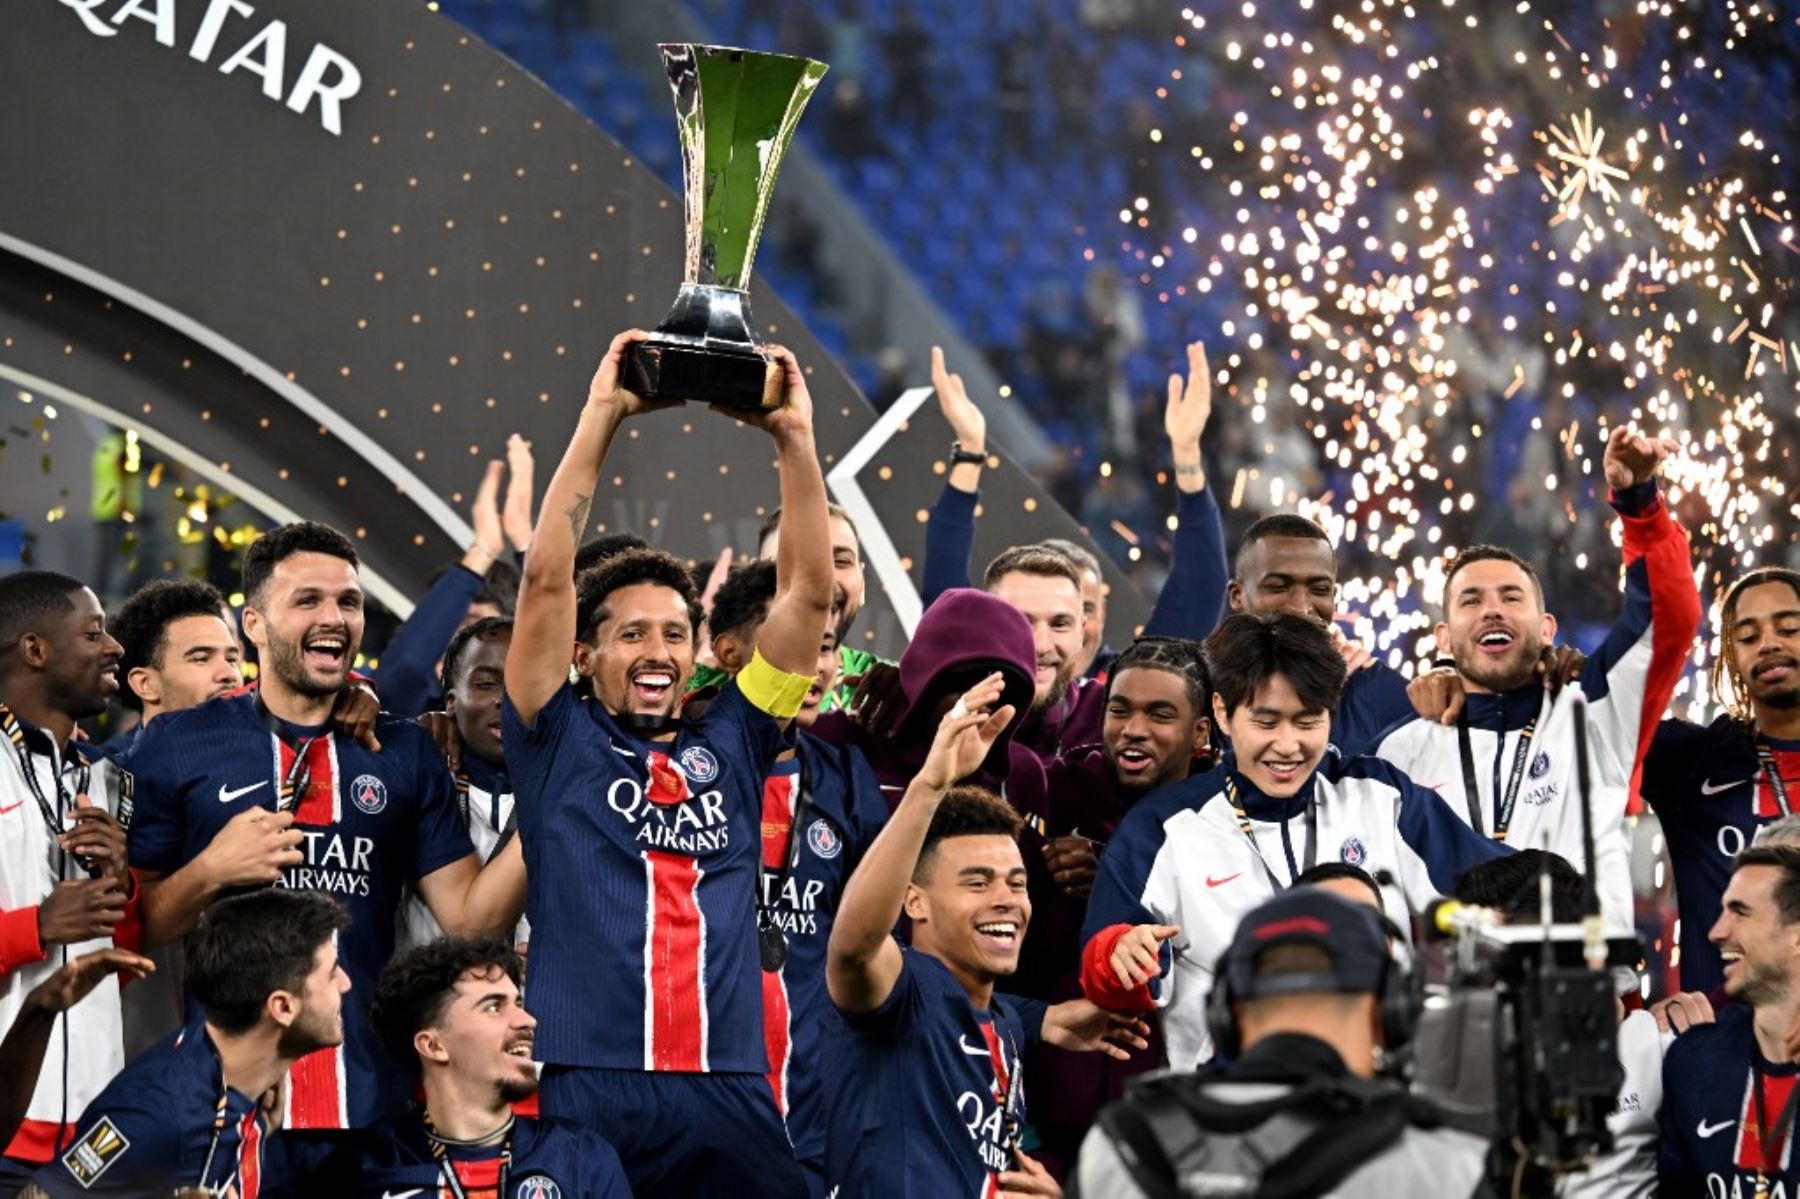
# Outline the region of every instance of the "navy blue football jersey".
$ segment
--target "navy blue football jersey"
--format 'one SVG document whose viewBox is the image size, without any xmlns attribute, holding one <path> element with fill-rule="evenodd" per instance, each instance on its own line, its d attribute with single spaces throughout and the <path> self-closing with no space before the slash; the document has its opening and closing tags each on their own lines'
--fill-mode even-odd
<svg viewBox="0 0 1800 1199">
<path fill-rule="evenodd" d="M 1793 1155 L 1793 1121 L 1782 1124 L 1782 1114 L 1794 1091 L 1798 1067 L 1792 1061 L 1772 1062 L 1761 1057 L 1754 1037 L 1752 1007 L 1739 1003 L 1720 1008 L 1715 1024 L 1693 1026 L 1664 1051 L 1659 1174 L 1661 1193 L 1666 1196 L 1756 1196 L 1759 1172 L 1767 1183 L 1769 1199 L 1794 1199 L 1800 1179 L 1800 1163 Z"/>
<path fill-rule="evenodd" d="M 781 970 L 763 974 L 765 1036 L 770 1065 L 769 1079 L 798 1157 L 804 1161 L 823 1161 L 825 1126 L 821 1092 L 823 1037 L 831 1006 L 824 979 L 826 950 L 836 911 L 848 879 L 887 819 L 887 806 L 873 772 L 859 749 L 831 745 L 801 732 L 796 757 L 778 764 L 765 783 L 762 821 L 764 905 L 787 938 L 789 954 Z M 791 847 L 792 869 L 784 884 L 779 876 L 780 863 Z"/>
<path fill-rule="evenodd" d="M 381 969 L 394 952 L 398 908 L 407 885 L 473 853 L 447 765 L 429 735 L 412 722 L 385 716 L 377 722 L 380 755 L 321 729 L 283 728 L 280 736 L 265 724 L 252 692 L 222 697 L 152 721 L 124 763 L 130 775 L 134 809 L 129 834 L 131 865 L 170 874 L 196 857 L 231 818 L 252 807 L 276 808 L 280 795 L 292 785 L 296 828 L 302 830 L 305 861 L 286 870 L 282 886 L 327 893 L 348 908 L 352 923 L 339 940 L 340 959 L 353 984 L 344 1004 L 345 1044 L 301 1058 L 290 1076 L 283 1127 L 294 1129 L 358 1128 L 402 1110 L 410 1094 L 405 1071 L 394 1064 L 369 1029 L 363 1013 Z M 305 750 L 305 768 L 295 768 L 296 748 Z"/>
<path fill-rule="evenodd" d="M 446 1173 L 453 1171 L 463 1199 L 631 1199 L 631 1191 L 616 1152 L 598 1133 L 550 1121 L 515 1116 L 509 1136 L 481 1145 L 446 1144 L 441 1161 L 419 1115 L 410 1112 L 357 1135 L 305 1176 L 286 1179 L 283 1196 L 329 1195 L 337 1199 L 457 1199 Z"/>
<path fill-rule="evenodd" d="M 527 914 L 532 930 L 527 1006 L 537 1018 L 536 1055 L 543 1062 L 567 1066 L 653 1071 L 766 1073 L 756 915 L 763 782 L 786 741 L 777 721 L 751 704 L 732 681 L 697 720 L 684 721 L 674 742 L 644 742 L 624 730 L 600 705 L 563 686 L 527 726 L 507 699 L 503 704 L 503 735 L 529 880 Z"/>
<path fill-rule="evenodd" d="M 1725 715 L 1704 727 L 1676 719 L 1663 720 L 1655 733 L 1642 770 L 1641 794 L 1658 818 L 1667 844 L 1681 924 L 1680 961 L 1682 989 L 1707 992 L 1722 985 L 1722 963 L 1717 949 L 1708 940 L 1708 931 L 1717 920 L 1736 854 L 1749 845 L 1761 827 L 1783 814 L 1777 792 L 1771 786 L 1750 730 Z M 1767 744 L 1793 809 L 1800 813 L 1800 742 L 1768 740 Z"/>
<path fill-rule="evenodd" d="M 827 1193 L 842 1199 L 934 1199 L 951 1196 L 985 1199 L 998 1193 L 997 1173 L 1013 1168 L 1012 1154 L 1026 1117 L 1024 1092 L 1019 1073 L 1025 1048 L 1040 1032 L 1044 1009 L 995 993 L 987 1011 L 975 1009 L 962 985 L 937 958 L 906 948 L 901 973 L 887 1001 L 869 1013 L 836 1012 L 838 1026 L 826 1055 Z"/>
<path fill-rule="evenodd" d="M 234 1186 L 239 1199 L 257 1199 L 261 1192 L 266 1118 L 254 1098 L 224 1087 L 220 1062 L 202 1021 L 195 1021 L 151 1048 L 127 1065 L 82 1113 L 70 1148 L 40 1170 L 33 1180 L 53 1197 L 97 1195 L 140 1196 L 198 1187 L 221 1196 Z"/>
</svg>

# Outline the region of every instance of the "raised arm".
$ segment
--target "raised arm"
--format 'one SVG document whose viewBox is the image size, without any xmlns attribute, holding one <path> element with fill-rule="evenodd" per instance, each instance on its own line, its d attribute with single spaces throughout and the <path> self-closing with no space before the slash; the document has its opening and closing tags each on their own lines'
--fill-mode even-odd
<svg viewBox="0 0 1800 1199">
<path fill-rule="evenodd" d="M 547 488 L 526 560 L 515 616 L 515 627 L 505 666 L 506 693 L 520 717 L 529 723 L 567 680 L 576 634 L 576 596 L 573 572 L 575 552 L 588 524 L 596 482 L 611 441 L 623 420 L 636 413 L 669 406 L 668 402 L 647 402 L 621 384 L 622 359 L 627 346 L 649 336 L 638 329 L 615 336 L 595 374 L 573 436 Z"/>
<path fill-rule="evenodd" d="M 436 690 L 436 668 L 444 652 L 483 586 L 486 575 L 505 548 L 497 500 L 503 463 L 490 460 L 473 502 L 471 515 L 476 537 L 459 561 L 437 579 L 383 648 L 376 677 L 384 707 L 395 714 L 413 718 L 427 709 Z"/>
<path fill-rule="evenodd" d="M 892 936 L 932 820 L 946 791 L 981 764 L 1014 713 L 1010 704 L 990 713 L 1003 693 L 1003 678 L 997 671 L 969 690 L 941 721 L 923 766 L 846 886 L 827 946 L 827 986 L 833 1002 L 844 1012 L 866 1012 L 882 1006 L 899 978 L 904 959 Z"/>
<path fill-rule="evenodd" d="M 943 591 L 970 586 L 970 563 L 975 533 L 975 510 L 978 504 L 982 462 L 951 462 L 944 489 L 929 516 L 926 529 L 921 599 L 927 608 Z M 978 407 L 969 399 L 961 375 L 948 372 L 941 347 L 932 347 L 932 379 L 941 410 L 952 431 L 955 450 L 972 454 L 985 454 L 986 419 Z"/>
<path fill-rule="evenodd" d="M 1662 462 L 1678 448 L 1672 440 L 1635 435 L 1629 427 L 1614 428 L 1604 451 L 1603 468 L 1612 493 L 1611 502 L 1622 519 L 1625 590 L 1623 607 L 1602 645 L 1582 668 L 1581 680 L 1598 749 L 1611 755 L 1623 777 L 1630 780 L 1630 802 L 1635 810 L 1642 762 L 1692 651 L 1701 616 L 1701 604 L 1694 580 L 1687 535 L 1668 510 L 1655 484 Z"/>
<path fill-rule="evenodd" d="M 805 379 L 791 351 L 771 346 L 768 353 L 783 365 L 787 401 L 778 409 L 757 413 L 729 412 L 769 433 L 776 445 L 781 509 L 777 555 L 777 591 L 758 639 L 758 652 L 768 664 L 791 676 L 812 676 L 817 668 L 819 645 L 831 613 L 834 585 L 826 491 L 814 440 L 812 403 Z"/>
<path fill-rule="evenodd" d="M 1177 522 L 1169 573 L 1144 630 L 1147 635 L 1180 636 L 1202 641 L 1217 624 L 1224 608 L 1229 573 L 1220 514 L 1215 498 L 1206 486 L 1201 437 L 1211 412 L 1210 380 L 1203 343 L 1195 342 L 1187 346 L 1188 372 L 1185 380 L 1178 374 L 1170 375 L 1164 427 L 1169 439 L 1177 493 Z"/>
</svg>

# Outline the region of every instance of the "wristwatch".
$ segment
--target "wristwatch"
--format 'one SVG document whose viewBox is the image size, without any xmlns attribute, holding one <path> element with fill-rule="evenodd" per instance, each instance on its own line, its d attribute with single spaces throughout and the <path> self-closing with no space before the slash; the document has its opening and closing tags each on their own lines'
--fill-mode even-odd
<svg viewBox="0 0 1800 1199">
<path fill-rule="evenodd" d="M 985 466 L 987 459 L 985 452 L 970 450 L 964 450 L 959 442 L 952 441 L 950 460 L 952 466 L 966 464 Z"/>
</svg>

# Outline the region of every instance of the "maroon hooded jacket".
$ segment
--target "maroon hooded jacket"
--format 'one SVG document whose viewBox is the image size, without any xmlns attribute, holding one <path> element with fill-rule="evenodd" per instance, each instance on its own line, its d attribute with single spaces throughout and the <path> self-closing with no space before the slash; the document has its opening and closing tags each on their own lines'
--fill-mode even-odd
<svg viewBox="0 0 1800 1199">
<path fill-rule="evenodd" d="M 1029 818 L 1044 812 L 1044 768 L 1034 752 L 1014 743 L 1014 736 L 1029 711 L 1035 687 L 1036 648 L 1028 622 L 1015 608 L 986 592 L 960 587 L 946 592 L 925 611 L 898 665 L 902 697 L 891 736 L 874 736 L 840 711 L 822 714 L 808 731 L 825 741 L 858 747 L 872 766 L 891 814 L 927 756 L 935 731 L 932 712 L 943 697 L 962 693 L 996 669 L 1004 674 L 1002 704 L 1014 705 L 1016 717 L 1001 734 L 981 768 L 967 780 L 1003 796 Z"/>
</svg>

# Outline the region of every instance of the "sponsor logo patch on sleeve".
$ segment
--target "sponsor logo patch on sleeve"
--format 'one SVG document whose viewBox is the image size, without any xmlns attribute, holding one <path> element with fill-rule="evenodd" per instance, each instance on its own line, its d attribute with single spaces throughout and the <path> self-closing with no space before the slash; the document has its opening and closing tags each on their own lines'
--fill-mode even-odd
<svg viewBox="0 0 1800 1199">
<path fill-rule="evenodd" d="M 83 1137 L 74 1143 L 61 1160 L 74 1178 L 84 1188 L 88 1188 L 105 1173 L 108 1168 L 130 1148 L 130 1141 L 118 1130 L 109 1117 L 103 1116 Z"/>
</svg>

